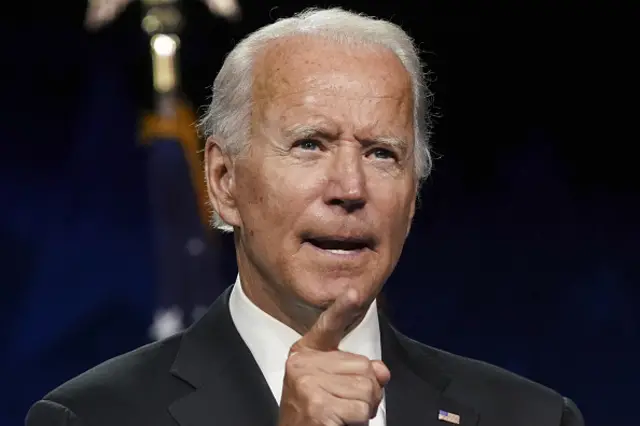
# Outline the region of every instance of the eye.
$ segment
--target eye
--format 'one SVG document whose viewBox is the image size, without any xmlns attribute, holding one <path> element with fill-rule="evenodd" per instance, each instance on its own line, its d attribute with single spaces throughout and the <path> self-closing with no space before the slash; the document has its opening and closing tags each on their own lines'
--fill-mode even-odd
<svg viewBox="0 0 640 426">
<path fill-rule="evenodd" d="M 372 155 L 377 159 L 383 159 L 381 160 L 390 159 L 395 159 L 396 155 L 391 151 L 387 149 L 381 148 L 377 148 L 373 150 L 369 153 Z"/>
<path fill-rule="evenodd" d="M 313 139 L 303 139 L 296 141 L 293 145 L 293 147 L 297 147 L 308 151 L 313 151 L 321 148 L 321 144 L 322 143 L 317 140 Z"/>
</svg>

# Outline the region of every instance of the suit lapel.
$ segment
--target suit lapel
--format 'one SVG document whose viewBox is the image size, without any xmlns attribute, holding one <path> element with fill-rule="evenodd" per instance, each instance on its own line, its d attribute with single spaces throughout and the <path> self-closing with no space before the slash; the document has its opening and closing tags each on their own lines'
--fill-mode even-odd
<svg viewBox="0 0 640 426">
<path fill-rule="evenodd" d="M 169 410 L 180 426 L 245 425 L 267 426 L 276 424 L 278 416 L 278 406 L 255 360 L 237 332 L 230 315 L 228 306 L 229 288 L 216 301 L 205 316 L 184 333 L 181 344 L 171 371 L 173 375 L 194 387 L 192 392 L 172 403 Z M 452 379 L 439 366 L 435 355 L 423 350 L 393 329 L 385 318 L 380 316 L 383 359 L 391 372 L 391 380 L 385 389 L 387 426 L 447 426 L 456 424 L 438 419 L 440 410 L 459 416 L 459 426 L 475 426 L 478 422 L 478 414 L 471 408 L 444 394 Z"/>
<path fill-rule="evenodd" d="M 403 426 L 410 425 L 433 426 L 446 426 L 455 425 L 455 417 L 449 418 L 454 421 L 439 420 L 439 414 L 441 410 L 459 417 L 459 426 L 475 426 L 478 422 L 478 415 L 473 409 L 445 395 L 445 391 L 452 380 L 439 366 L 433 355 L 411 344 L 409 340 L 394 330 L 381 315 L 380 322 L 382 344 L 383 360 L 391 372 L 391 379 L 385 388 L 386 412 L 387 426 Z"/>
<path fill-rule="evenodd" d="M 181 345 L 171 370 L 172 374 L 194 387 L 194 391 L 175 401 L 169 408 L 171 414 L 181 426 L 242 425 L 272 425 L 276 423 L 278 411 L 277 404 L 255 360 L 237 332 L 230 315 L 228 306 L 229 288 L 216 301 L 204 317 L 185 332 Z"/>
</svg>

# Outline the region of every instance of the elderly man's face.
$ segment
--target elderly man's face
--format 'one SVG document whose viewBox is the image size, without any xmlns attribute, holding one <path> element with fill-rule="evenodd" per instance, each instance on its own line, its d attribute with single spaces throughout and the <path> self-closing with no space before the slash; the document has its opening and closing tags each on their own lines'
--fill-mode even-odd
<svg viewBox="0 0 640 426">
<path fill-rule="evenodd" d="M 414 213 L 416 190 L 413 155 L 414 136 L 411 82 L 408 74 L 394 54 L 382 48 L 349 48 L 319 38 L 293 37 L 272 42 L 255 63 L 251 138 L 249 151 L 232 163 L 227 159 L 227 173 L 209 173 L 209 178 L 223 183 L 216 187 L 225 194 L 221 197 L 214 187 L 213 203 L 223 219 L 235 227 L 240 271 L 279 301 L 290 300 L 306 306 L 325 307 L 350 286 L 357 289 L 364 303 L 373 300 L 397 263 Z"/>
</svg>

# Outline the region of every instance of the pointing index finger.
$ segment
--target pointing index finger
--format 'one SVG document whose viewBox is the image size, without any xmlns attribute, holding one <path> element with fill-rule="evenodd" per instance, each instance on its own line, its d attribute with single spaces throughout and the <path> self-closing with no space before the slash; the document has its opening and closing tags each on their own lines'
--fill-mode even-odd
<svg viewBox="0 0 640 426">
<path fill-rule="evenodd" d="M 298 341 L 297 346 L 299 347 L 321 351 L 329 351 L 337 349 L 340 342 L 345 335 L 345 331 L 353 322 L 357 315 L 361 310 L 358 293 L 355 289 L 349 288 L 342 294 L 319 316 L 317 320 L 308 332 Z"/>
</svg>

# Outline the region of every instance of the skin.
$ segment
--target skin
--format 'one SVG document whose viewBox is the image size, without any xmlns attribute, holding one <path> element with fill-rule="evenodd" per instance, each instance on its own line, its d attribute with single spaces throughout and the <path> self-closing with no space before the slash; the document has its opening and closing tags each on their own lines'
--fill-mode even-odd
<svg viewBox="0 0 640 426">
<path fill-rule="evenodd" d="M 413 158 L 413 103 L 410 77 L 397 57 L 387 49 L 375 46 L 353 48 L 310 35 L 282 38 L 269 43 L 257 57 L 254 68 L 251 138 L 246 152 L 234 158 L 221 150 L 222 141 L 212 138 L 206 143 L 206 163 L 210 202 L 224 221 L 233 226 L 239 271 L 243 287 L 249 298 L 261 309 L 304 336 L 292 349 L 286 368 L 281 408 L 281 425 L 314 424 L 348 424 L 365 421 L 375 413 L 381 391 L 390 374 L 382 363 L 336 350 L 341 337 L 359 322 L 397 264 L 414 215 L 417 186 Z M 323 239 L 348 239 L 367 244 L 363 249 L 337 253 L 319 248 L 309 241 Z"/>
</svg>

